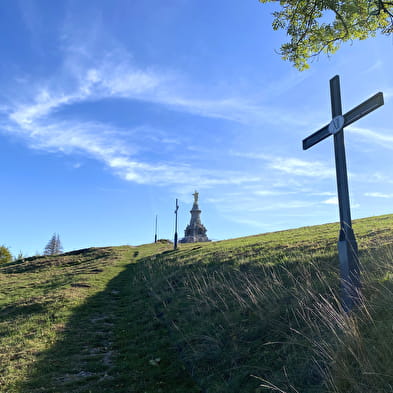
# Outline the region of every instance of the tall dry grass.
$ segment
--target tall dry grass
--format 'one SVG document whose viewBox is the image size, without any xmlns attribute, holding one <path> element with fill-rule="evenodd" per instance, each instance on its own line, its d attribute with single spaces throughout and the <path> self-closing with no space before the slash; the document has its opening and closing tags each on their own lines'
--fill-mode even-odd
<svg viewBox="0 0 393 393">
<path fill-rule="evenodd" d="M 261 392 L 267 390 L 289 393 L 323 392 L 346 393 L 393 392 L 393 280 L 392 249 L 384 247 L 362 257 L 362 275 L 363 289 L 361 301 L 357 310 L 348 314 L 343 312 L 339 299 L 339 281 L 335 258 L 305 263 L 249 264 L 246 259 L 237 264 L 205 264 L 201 263 L 176 265 L 161 258 L 144 267 L 143 276 L 155 300 L 155 312 L 167 325 L 173 336 L 173 341 L 189 371 L 207 392 Z"/>
<path fill-rule="evenodd" d="M 383 393 L 393 392 L 393 249 L 389 247 L 384 247 L 363 255 L 361 259 L 362 263 L 362 282 L 363 286 L 361 300 L 358 308 L 350 313 L 346 314 L 342 310 L 338 299 L 316 299 L 312 306 L 302 316 L 313 331 L 317 333 L 312 342 L 316 359 L 320 359 L 328 366 L 322 371 L 328 391 L 336 393 L 366 393 L 374 392 Z M 321 325 L 331 333 L 325 338 L 318 334 Z"/>
</svg>

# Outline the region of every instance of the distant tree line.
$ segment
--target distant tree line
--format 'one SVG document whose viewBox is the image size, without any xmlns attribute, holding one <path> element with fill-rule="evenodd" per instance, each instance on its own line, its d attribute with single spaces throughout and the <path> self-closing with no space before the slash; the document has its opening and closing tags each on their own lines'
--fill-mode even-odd
<svg viewBox="0 0 393 393">
<path fill-rule="evenodd" d="M 43 255 L 55 255 L 59 254 L 63 252 L 63 248 L 60 239 L 59 234 L 55 233 L 53 235 L 45 247 Z M 13 257 L 11 253 L 9 248 L 1 244 L 0 249 L 0 265 L 3 264 L 9 263 L 13 261 L 22 261 L 25 257 L 21 251 L 19 253 L 16 257 Z M 39 253 L 36 253 L 36 257 L 40 255 Z"/>
</svg>

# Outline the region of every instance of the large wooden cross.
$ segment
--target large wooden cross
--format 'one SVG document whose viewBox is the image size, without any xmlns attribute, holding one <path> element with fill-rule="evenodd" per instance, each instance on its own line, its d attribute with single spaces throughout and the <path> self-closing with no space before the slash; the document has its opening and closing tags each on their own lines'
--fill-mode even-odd
<svg viewBox="0 0 393 393">
<path fill-rule="evenodd" d="M 336 171 L 340 219 L 340 230 L 338 244 L 338 250 L 341 276 L 342 302 L 343 309 L 347 312 L 351 310 L 358 302 L 361 288 L 360 277 L 360 271 L 358 255 L 358 249 L 354 233 L 352 227 L 349 196 L 347 171 L 343 129 L 347 126 L 371 112 L 384 104 L 382 92 L 378 93 L 343 115 L 342 110 L 339 75 L 337 75 L 330 80 L 330 87 L 332 119 L 330 123 L 303 140 L 303 149 L 306 150 L 331 135 L 334 135 L 334 142 Z"/>
</svg>

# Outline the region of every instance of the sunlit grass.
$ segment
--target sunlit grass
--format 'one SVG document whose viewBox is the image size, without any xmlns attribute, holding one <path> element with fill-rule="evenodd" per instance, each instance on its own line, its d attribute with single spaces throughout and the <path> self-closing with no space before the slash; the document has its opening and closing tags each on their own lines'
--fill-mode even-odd
<svg viewBox="0 0 393 393">
<path fill-rule="evenodd" d="M 90 249 L 53 257 L 31 258 L 0 267 L 0 391 L 5 393 L 86 392 L 168 392 L 172 393 L 255 392 L 272 391 L 310 393 L 333 392 L 337 393 L 392 392 L 393 336 L 392 300 L 393 295 L 392 246 L 393 215 L 355 221 L 354 227 L 358 240 L 363 268 L 363 296 L 361 305 L 355 313 L 346 316 L 340 308 L 339 295 L 340 291 L 336 247 L 338 223 L 204 244 L 183 244 L 174 252 L 170 244 L 161 243 L 140 246 Z"/>
</svg>

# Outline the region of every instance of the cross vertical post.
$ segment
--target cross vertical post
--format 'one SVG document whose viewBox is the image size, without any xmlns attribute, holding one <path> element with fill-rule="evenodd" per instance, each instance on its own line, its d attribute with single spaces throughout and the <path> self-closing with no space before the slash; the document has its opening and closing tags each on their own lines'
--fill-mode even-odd
<svg viewBox="0 0 393 393">
<path fill-rule="evenodd" d="M 177 248 L 178 238 L 177 228 L 178 216 L 178 210 L 179 208 L 178 203 L 178 199 L 176 198 L 175 216 L 175 226 L 174 243 L 174 250 L 178 249 Z"/>
<path fill-rule="evenodd" d="M 355 236 L 352 227 L 347 170 L 344 137 L 343 127 L 342 129 L 334 134 L 334 145 L 338 196 L 340 219 L 340 230 L 338 244 L 338 251 L 341 277 L 342 295 L 342 306 L 346 312 L 352 309 L 358 303 L 361 288 L 360 277 L 360 271 L 358 255 L 358 248 Z M 331 107 L 332 117 L 334 119 L 342 115 L 342 108 L 339 76 L 336 76 L 330 80 Z"/>
<path fill-rule="evenodd" d="M 334 144 L 337 184 L 340 219 L 340 229 L 338 243 L 338 252 L 341 277 L 342 299 L 342 306 L 345 312 L 352 310 L 359 302 L 361 286 L 360 277 L 360 268 L 358 256 L 358 248 L 355 236 L 352 227 L 348 183 L 344 138 L 344 127 L 346 127 L 384 104 L 382 91 L 376 94 L 342 116 L 341 96 L 339 76 L 337 75 L 330 80 L 330 87 L 332 119 L 330 123 L 303 140 L 303 149 L 305 150 L 313 146 L 331 135 L 334 135 Z"/>
</svg>

